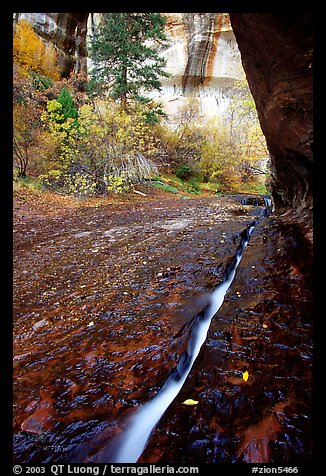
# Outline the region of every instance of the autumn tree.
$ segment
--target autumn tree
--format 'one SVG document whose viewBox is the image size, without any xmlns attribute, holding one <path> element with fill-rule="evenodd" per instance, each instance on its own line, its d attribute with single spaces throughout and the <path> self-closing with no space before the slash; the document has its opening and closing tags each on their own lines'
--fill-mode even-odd
<svg viewBox="0 0 326 476">
<path fill-rule="evenodd" d="M 29 24 L 28 22 L 22 19 L 14 26 L 13 49 L 13 59 L 14 63 L 18 64 L 22 74 L 39 73 L 47 77 L 55 80 L 59 79 L 58 64 L 57 66 L 58 56 L 54 47 L 45 44 L 45 42 L 40 38 Z"/>
<path fill-rule="evenodd" d="M 91 41 L 91 56 L 93 63 L 91 83 L 97 91 L 109 90 L 112 98 L 120 101 L 121 107 L 124 111 L 128 111 L 128 105 L 130 101 L 149 103 L 149 99 L 144 96 L 144 92 L 152 90 L 159 90 L 161 86 L 160 78 L 169 76 L 165 70 L 166 60 L 159 56 L 159 47 L 167 41 L 164 31 L 165 19 L 158 13 L 103 13 L 101 21 Z"/>
<path fill-rule="evenodd" d="M 90 104 L 84 104 L 78 110 L 78 122 L 71 117 L 64 118 L 63 106 L 57 99 L 47 102 L 47 109 L 42 115 L 42 120 L 46 130 L 53 139 L 53 143 L 58 144 L 59 160 L 53 163 L 57 165 L 46 173 L 41 174 L 40 178 L 47 186 L 77 195 L 87 195 L 95 193 L 118 192 L 126 190 L 132 183 L 136 183 L 157 173 L 157 168 L 155 163 L 152 159 L 156 157 L 157 149 L 157 139 L 155 135 L 155 125 L 146 123 L 141 109 L 127 113 L 111 100 L 101 104 L 101 108 L 95 108 Z"/>
<path fill-rule="evenodd" d="M 23 102 L 15 104 L 13 110 L 13 142 L 14 162 L 18 167 L 18 175 L 23 178 L 26 177 L 30 159 L 30 152 L 32 147 L 37 143 L 40 125 L 40 114 L 38 109 L 34 103 L 21 101 Z"/>
<path fill-rule="evenodd" d="M 54 48 L 45 44 L 45 43 L 35 32 L 26 20 L 21 20 L 14 25 L 13 48 L 13 61 L 14 65 L 13 84 L 13 154 L 14 164 L 18 169 L 18 175 L 24 178 L 37 162 L 34 152 L 40 145 L 40 137 L 42 133 L 40 117 L 44 100 L 39 92 L 51 84 L 53 80 L 59 79 L 59 75 L 57 67 L 57 54 Z"/>
<path fill-rule="evenodd" d="M 204 182 L 215 181 L 219 182 L 224 188 L 235 189 L 241 182 L 241 173 L 239 167 L 239 157 L 237 148 L 230 142 L 227 128 L 216 118 L 206 122 L 203 132 L 205 139 L 202 144 L 201 153 L 199 164 L 199 168 L 202 174 Z"/>
<path fill-rule="evenodd" d="M 42 180 L 47 184 L 55 186 L 55 188 L 59 188 L 67 184 L 80 168 L 80 159 L 74 145 L 75 141 L 79 139 L 80 134 L 78 116 L 78 109 L 70 91 L 65 87 L 63 87 L 57 97 L 57 99 L 47 101 L 46 107 L 41 116 L 43 127 L 43 132 L 53 139 L 49 142 L 57 149 L 57 156 L 54 161 L 55 168 L 51 169 L 46 173 L 41 175 Z"/>
<path fill-rule="evenodd" d="M 238 161 L 239 166 L 242 170 L 242 181 L 249 181 L 258 175 L 266 175 L 266 169 L 263 163 L 269 155 L 265 139 L 261 129 L 254 101 L 245 79 L 238 81 L 237 89 L 231 100 L 226 112 L 224 119 L 224 127 L 227 127 L 230 147 L 233 148 L 234 154 Z"/>
<path fill-rule="evenodd" d="M 223 187 L 234 189 L 245 188 L 252 189 L 264 183 L 267 176 L 266 162 L 268 157 L 268 152 L 265 140 L 261 130 L 254 101 L 245 80 L 239 80 L 227 108 L 222 117 L 207 121 L 203 129 L 204 139 L 199 166 L 205 181 L 216 180 L 220 182 Z"/>
<path fill-rule="evenodd" d="M 182 170 L 186 171 L 187 167 L 191 171 L 200 158 L 200 152 L 203 138 L 200 115 L 199 114 L 199 103 L 197 98 L 189 98 L 185 104 L 179 107 L 178 111 L 173 118 L 173 123 L 171 120 L 163 121 L 160 128 L 161 152 L 162 157 L 169 163 L 174 171 L 179 170 L 179 175 L 182 175 Z"/>
</svg>

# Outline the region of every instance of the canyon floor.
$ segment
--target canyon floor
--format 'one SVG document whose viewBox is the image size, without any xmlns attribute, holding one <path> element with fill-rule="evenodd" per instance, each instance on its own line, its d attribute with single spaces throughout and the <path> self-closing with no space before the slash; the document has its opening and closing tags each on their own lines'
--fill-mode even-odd
<svg viewBox="0 0 326 476">
<path fill-rule="evenodd" d="M 14 202 L 13 324 L 14 340 L 14 457 L 15 463 L 109 462 L 110 448 L 118 435 L 122 434 L 130 416 L 143 404 L 155 395 L 180 355 L 187 341 L 187 324 L 208 301 L 210 293 L 219 282 L 238 245 L 240 232 L 258 216 L 258 221 L 224 302 L 212 321 L 207 338 L 181 391 L 169 407 L 153 432 L 138 462 L 170 464 L 227 463 L 268 463 L 289 464 L 310 463 L 313 459 L 313 381 L 312 270 L 311 247 L 296 225 L 280 223 L 276 215 L 260 216 L 261 207 L 241 204 L 241 196 L 187 197 L 145 193 L 127 200 L 78 202 L 63 198 L 59 200 L 17 195 Z M 187 398 L 196 401 L 196 405 L 184 405 Z"/>
</svg>

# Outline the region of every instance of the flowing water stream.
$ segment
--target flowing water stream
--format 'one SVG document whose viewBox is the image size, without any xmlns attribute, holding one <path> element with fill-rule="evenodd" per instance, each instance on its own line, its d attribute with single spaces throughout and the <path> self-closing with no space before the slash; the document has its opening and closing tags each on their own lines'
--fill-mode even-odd
<svg viewBox="0 0 326 476">
<path fill-rule="evenodd" d="M 119 463 L 136 463 L 139 457 L 145 448 L 149 435 L 167 408 L 176 397 L 183 385 L 202 346 L 206 339 L 209 327 L 212 319 L 223 303 L 225 295 L 231 285 L 244 251 L 249 241 L 250 236 L 257 223 L 254 222 L 241 233 L 241 241 L 236 251 L 235 256 L 225 273 L 223 280 L 214 290 L 211 295 L 209 304 L 199 313 L 195 317 L 191 324 L 190 333 L 187 349 L 181 356 L 177 364 L 170 374 L 162 387 L 154 398 L 143 406 L 134 417 L 130 425 L 125 434 L 120 437 L 120 441 L 117 453 L 112 462 Z"/>
</svg>

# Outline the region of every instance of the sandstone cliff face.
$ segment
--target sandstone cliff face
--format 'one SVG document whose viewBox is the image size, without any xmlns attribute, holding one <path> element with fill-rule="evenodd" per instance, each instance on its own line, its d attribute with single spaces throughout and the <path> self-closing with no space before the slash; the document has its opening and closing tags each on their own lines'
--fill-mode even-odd
<svg viewBox="0 0 326 476">
<path fill-rule="evenodd" d="M 63 77 L 68 77 L 71 72 L 75 73 L 80 72 L 86 73 L 87 69 L 86 64 L 86 59 L 87 55 L 86 44 L 87 25 L 88 13 L 17 13 L 13 15 L 16 22 L 20 19 L 24 19 L 30 23 L 38 34 L 55 47 L 58 53 L 59 61 L 59 71 Z"/>
<path fill-rule="evenodd" d="M 274 190 L 273 196 L 278 206 L 295 210 L 298 220 L 312 220 L 312 201 L 313 127 L 312 110 L 313 88 L 312 59 L 313 45 L 312 16 L 308 13 L 299 14 L 231 13 L 230 15 L 233 29 L 241 52 L 243 64 L 251 91 L 255 100 L 260 121 L 272 159 Z"/>
<path fill-rule="evenodd" d="M 167 69 L 170 73 L 171 77 L 162 81 L 162 93 L 158 96 L 152 95 L 161 101 L 170 114 L 176 113 L 180 107 L 187 102 L 189 95 L 196 98 L 202 115 L 207 116 L 221 115 L 235 90 L 237 80 L 244 78 L 240 55 L 227 13 L 166 13 L 166 34 L 170 42 L 169 47 L 161 53 L 167 61 Z"/>
</svg>

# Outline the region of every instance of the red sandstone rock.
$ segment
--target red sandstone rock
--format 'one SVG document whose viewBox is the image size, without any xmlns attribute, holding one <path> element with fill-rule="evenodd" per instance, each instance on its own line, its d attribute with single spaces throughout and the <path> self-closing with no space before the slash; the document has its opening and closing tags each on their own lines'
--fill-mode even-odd
<svg viewBox="0 0 326 476">
<path fill-rule="evenodd" d="M 308 13 L 274 14 L 269 13 L 230 13 L 231 24 L 237 40 L 249 85 L 255 101 L 262 129 L 265 135 L 272 160 L 274 188 L 274 198 L 278 205 L 292 208 L 297 211 L 297 219 L 311 219 L 312 201 L 312 164 L 313 158 L 312 147 L 313 143 L 312 134 L 313 127 L 312 120 L 313 77 L 312 70 L 313 37 L 312 28 L 312 15 Z"/>
<path fill-rule="evenodd" d="M 41 407 L 37 408 L 33 414 L 25 420 L 23 422 L 21 425 L 21 430 L 24 431 L 38 434 L 50 429 L 53 427 L 54 421 L 51 416 L 47 408 L 41 406 Z"/>
</svg>

